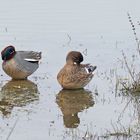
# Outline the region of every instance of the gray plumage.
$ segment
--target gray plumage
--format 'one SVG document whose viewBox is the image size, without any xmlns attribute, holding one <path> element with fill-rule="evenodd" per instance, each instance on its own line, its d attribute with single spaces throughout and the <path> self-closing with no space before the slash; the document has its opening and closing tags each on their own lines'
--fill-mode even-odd
<svg viewBox="0 0 140 140">
<path fill-rule="evenodd" d="M 2 66 L 4 71 L 11 77 L 14 79 L 25 79 L 34 72 L 36 71 L 39 66 L 39 61 L 41 58 L 41 52 L 27 51 L 16 51 L 15 55 L 11 59 L 4 61 L 3 62 Z"/>
<path fill-rule="evenodd" d="M 36 71 L 39 66 L 39 65 L 38 63 L 41 58 L 41 52 L 26 51 L 17 51 L 15 56 L 14 57 L 15 60 L 17 64 L 18 69 L 19 69 L 28 73 L 32 73 Z"/>
</svg>

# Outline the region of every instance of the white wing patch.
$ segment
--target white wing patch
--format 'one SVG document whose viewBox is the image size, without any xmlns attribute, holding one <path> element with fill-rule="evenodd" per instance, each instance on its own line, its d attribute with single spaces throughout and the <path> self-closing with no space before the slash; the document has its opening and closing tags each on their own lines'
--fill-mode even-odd
<svg viewBox="0 0 140 140">
<path fill-rule="evenodd" d="M 32 59 L 26 58 L 23 60 L 31 62 L 37 62 L 39 60 L 36 59 Z"/>
<path fill-rule="evenodd" d="M 89 70 L 86 66 L 85 69 L 88 74 L 89 72 Z"/>
</svg>

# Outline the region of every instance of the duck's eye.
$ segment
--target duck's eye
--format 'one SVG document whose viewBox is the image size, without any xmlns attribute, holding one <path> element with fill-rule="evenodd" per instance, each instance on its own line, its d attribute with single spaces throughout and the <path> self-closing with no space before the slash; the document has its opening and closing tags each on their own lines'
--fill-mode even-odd
<svg viewBox="0 0 140 140">
<path fill-rule="evenodd" d="M 13 49 L 9 49 L 9 53 L 12 54 L 14 53 L 14 50 Z"/>
<path fill-rule="evenodd" d="M 74 56 L 74 61 L 75 63 L 79 63 L 79 58 L 75 57 Z"/>
</svg>

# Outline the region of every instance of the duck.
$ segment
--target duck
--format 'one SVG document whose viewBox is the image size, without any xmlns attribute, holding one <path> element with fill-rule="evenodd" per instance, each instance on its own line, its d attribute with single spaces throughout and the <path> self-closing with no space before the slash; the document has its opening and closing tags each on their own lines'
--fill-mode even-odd
<svg viewBox="0 0 140 140">
<path fill-rule="evenodd" d="M 3 61 L 2 66 L 2 68 L 6 74 L 10 76 L 12 79 L 17 80 L 27 79 L 28 75 L 29 76 L 37 70 L 39 66 L 39 61 L 41 58 L 41 52 L 27 51 L 16 51 L 14 46 L 10 45 L 6 47 L 2 50 L 1 55 L 1 57 Z"/>
<path fill-rule="evenodd" d="M 88 63 L 89 64 L 81 64 L 81 61 L 82 63 L 84 59 L 82 54 L 80 53 L 82 52 L 76 51 L 71 51 L 67 54 L 66 59 L 66 63 L 62 69 L 58 72 L 57 77 L 58 82 L 64 90 L 65 89 L 81 89 L 85 87 L 92 79 L 94 75 L 93 73 L 94 71 L 97 67 L 98 66 L 92 66 L 92 65 Z"/>
</svg>

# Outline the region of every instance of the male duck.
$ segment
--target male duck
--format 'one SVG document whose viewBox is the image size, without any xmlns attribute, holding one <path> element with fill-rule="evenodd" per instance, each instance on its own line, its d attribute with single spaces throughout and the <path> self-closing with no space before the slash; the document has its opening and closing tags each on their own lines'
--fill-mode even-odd
<svg viewBox="0 0 140 140">
<path fill-rule="evenodd" d="M 96 66 L 93 66 L 89 64 L 80 64 L 83 60 L 83 56 L 80 52 L 74 51 L 70 51 L 72 52 L 69 52 L 66 58 L 66 62 L 65 66 L 61 69 L 57 76 L 57 79 L 60 85 L 65 89 L 79 89 L 85 87 L 91 80 L 93 76 L 93 73 L 92 73 L 96 68 Z"/>
<path fill-rule="evenodd" d="M 28 76 L 32 74 L 32 73 L 36 71 L 36 70 L 39 66 L 39 61 L 41 58 L 41 52 L 25 51 L 15 51 L 15 48 L 13 46 L 9 46 L 5 48 L 1 53 L 2 61 L 3 59 L 2 67 L 6 74 L 13 78 L 14 79 L 27 79 Z"/>
</svg>

